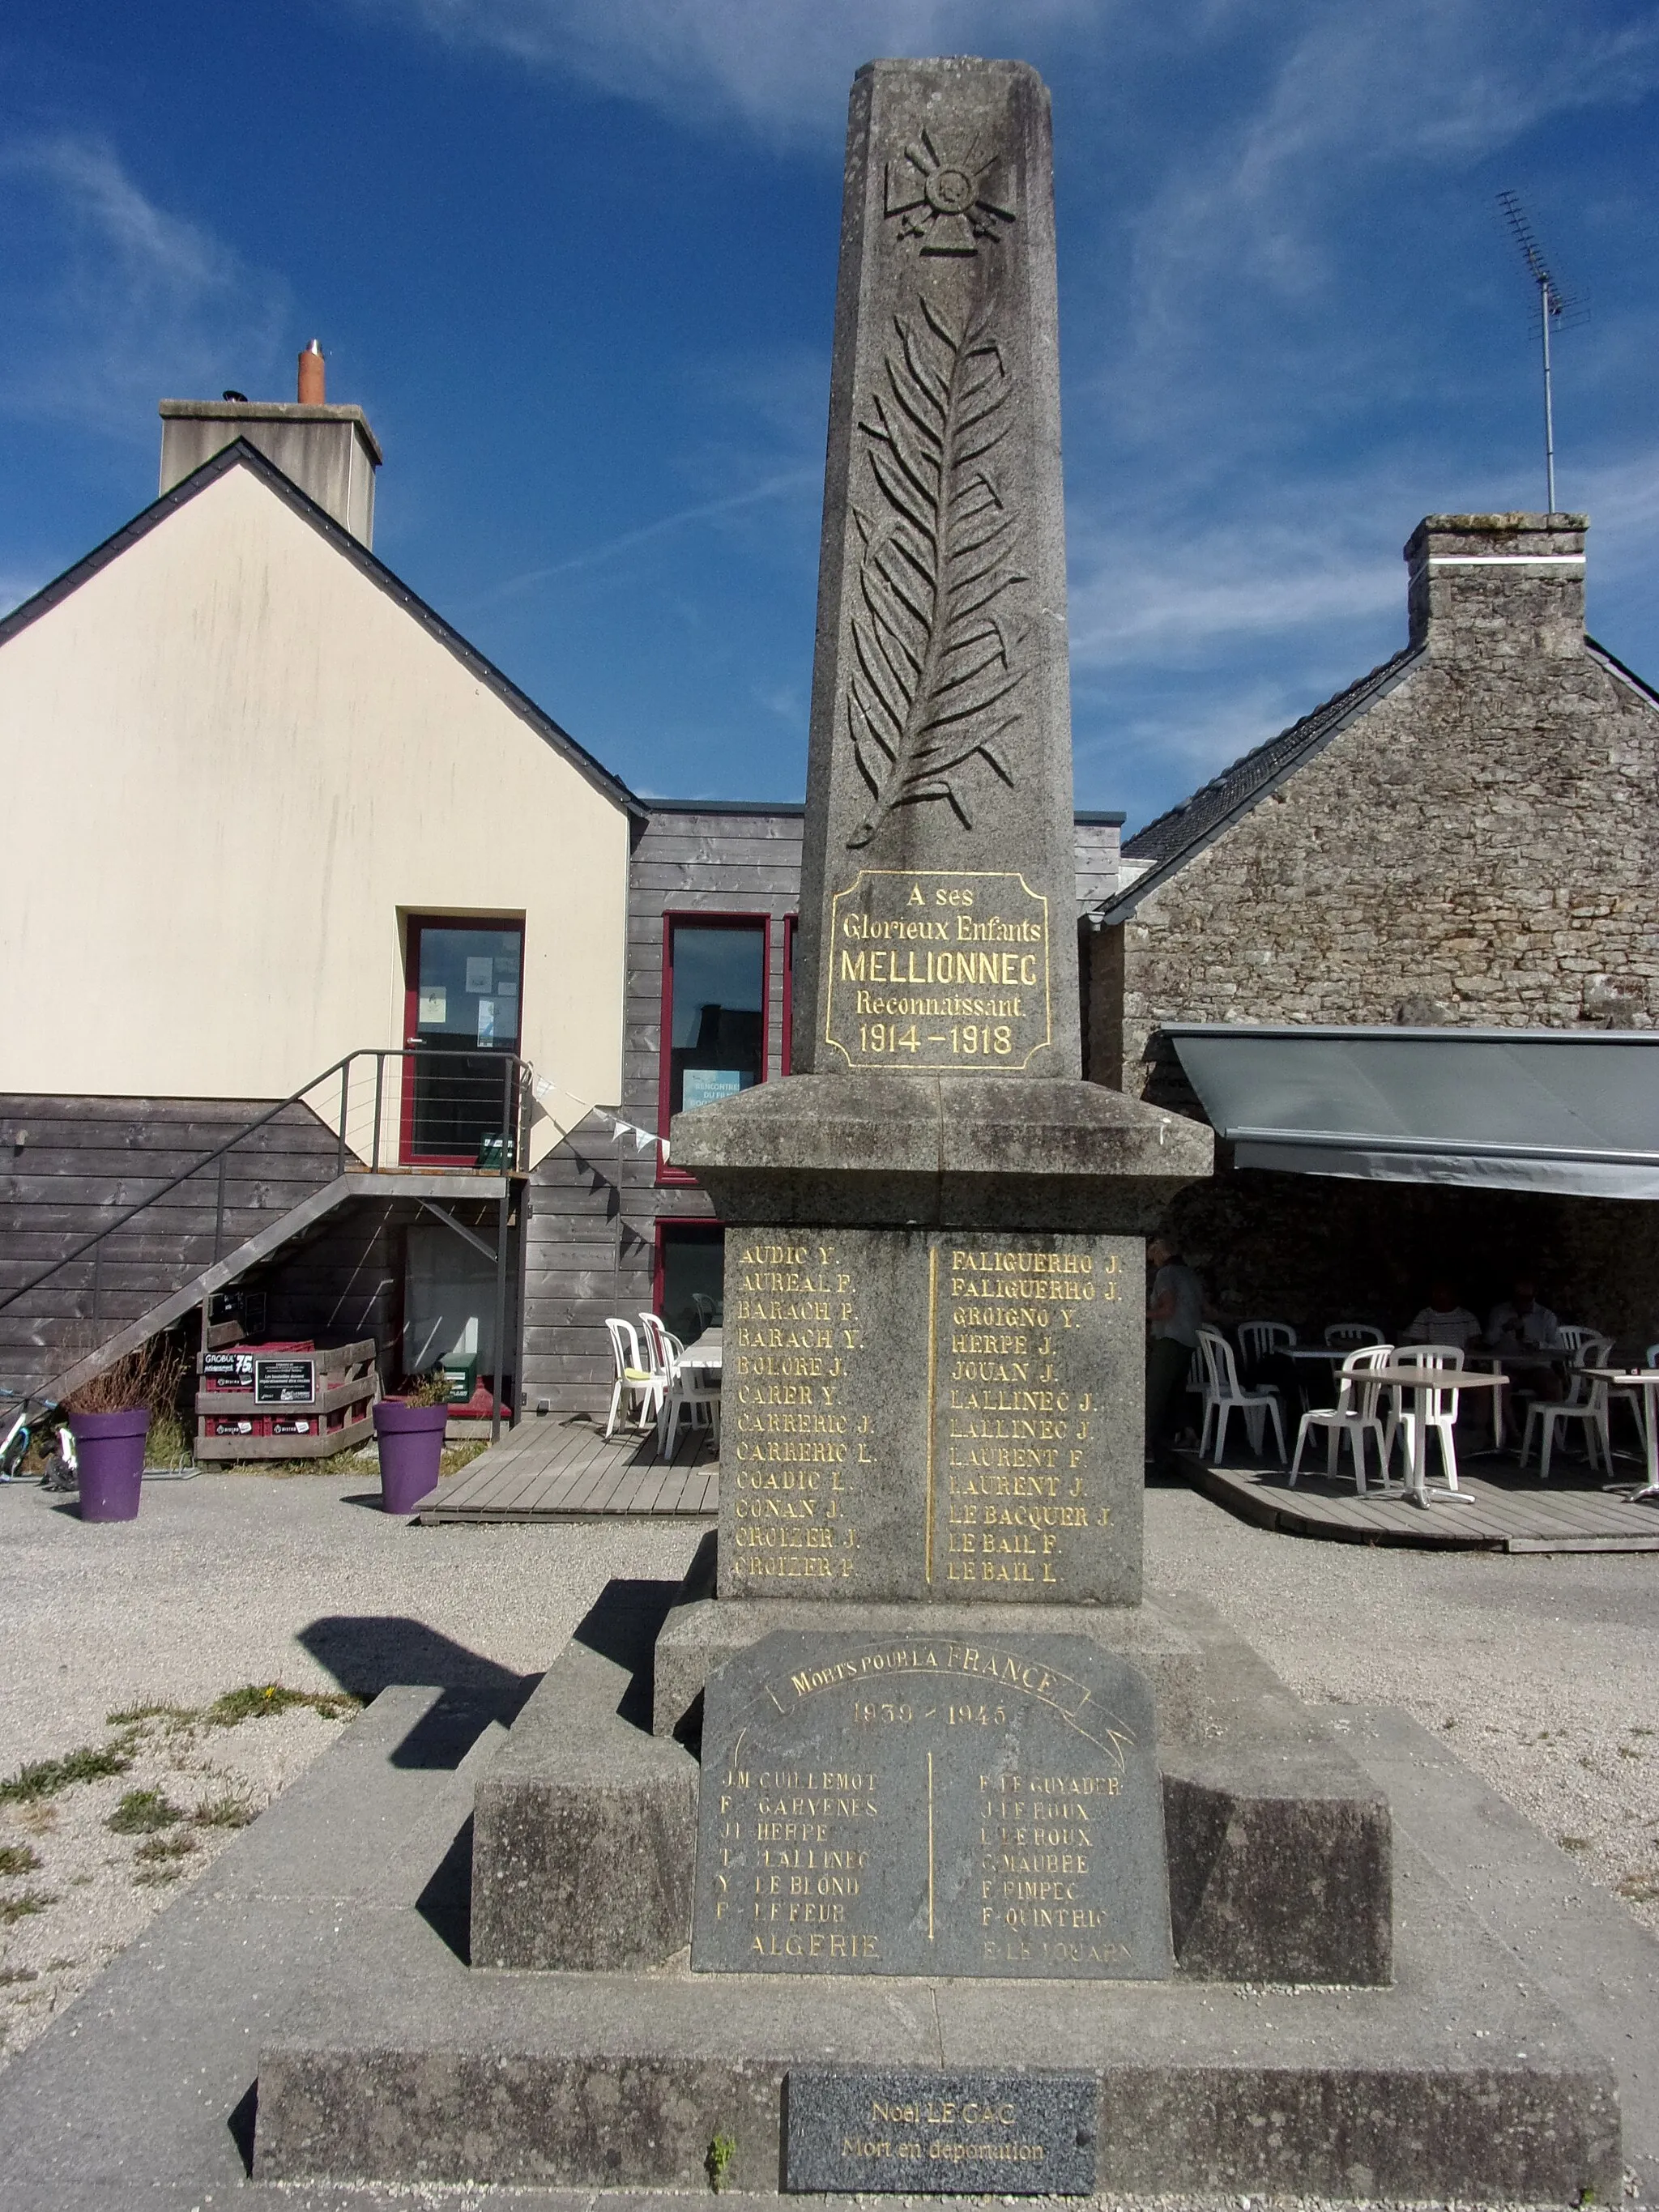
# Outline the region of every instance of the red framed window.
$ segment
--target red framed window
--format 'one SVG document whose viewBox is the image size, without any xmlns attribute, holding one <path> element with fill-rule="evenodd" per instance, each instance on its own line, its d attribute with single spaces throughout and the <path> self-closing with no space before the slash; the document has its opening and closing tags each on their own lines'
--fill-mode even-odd
<svg viewBox="0 0 1659 2212">
<path fill-rule="evenodd" d="M 770 917 L 749 914 L 668 913 L 664 917 L 659 1129 L 665 1133 L 674 1115 L 716 1102 L 765 1080 L 767 1071 L 767 1011 L 770 947 Z M 686 1182 L 693 1178 L 659 1161 L 660 1180 Z"/>
<path fill-rule="evenodd" d="M 794 1000 L 793 991 L 795 951 L 799 915 L 792 913 L 784 918 L 782 994 L 780 1073 L 786 1077 L 793 1072 L 793 1053 Z"/>
<path fill-rule="evenodd" d="M 659 1216 L 656 1226 L 653 1306 L 669 1332 L 688 1346 L 708 1328 L 720 1326 L 723 1319 L 724 1225 L 705 1220 L 681 1220 Z"/>
<path fill-rule="evenodd" d="M 501 1062 L 518 1054 L 520 1042 L 524 926 L 521 919 L 413 915 L 408 918 L 405 957 L 405 1058 L 402 1099 L 401 1158 L 407 1164 L 487 1165 L 502 1132 L 504 1104 L 511 1113 L 510 1074 Z"/>
</svg>

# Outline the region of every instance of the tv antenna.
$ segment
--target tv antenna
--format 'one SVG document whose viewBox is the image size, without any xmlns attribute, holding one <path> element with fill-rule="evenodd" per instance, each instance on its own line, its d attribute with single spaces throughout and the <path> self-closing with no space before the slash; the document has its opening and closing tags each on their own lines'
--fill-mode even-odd
<svg viewBox="0 0 1659 2212">
<path fill-rule="evenodd" d="M 1541 348 L 1547 511 L 1553 514 L 1556 510 L 1551 348 L 1551 325 L 1555 322 L 1564 329 L 1577 326 L 1588 319 L 1588 309 L 1580 296 L 1566 295 L 1557 283 L 1529 219 L 1516 193 L 1505 190 L 1498 193 L 1498 203 L 1537 293 Z"/>
</svg>

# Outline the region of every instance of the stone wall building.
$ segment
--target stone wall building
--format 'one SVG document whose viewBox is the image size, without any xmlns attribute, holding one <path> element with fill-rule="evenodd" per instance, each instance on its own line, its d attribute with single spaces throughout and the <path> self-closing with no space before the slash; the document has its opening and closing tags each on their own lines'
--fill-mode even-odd
<svg viewBox="0 0 1659 2212">
<path fill-rule="evenodd" d="M 1659 1012 L 1659 696 L 1583 633 L 1585 518 L 1575 515 L 1430 516 L 1407 542 L 1409 635 L 1403 651 L 1124 842 L 1125 889 L 1096 909 L 1087 947 L 1088 1067 L 1096 1079 L 1193 1111 L 1197 1103 L 1163 1030 L 1176 1022 L 1652 1030 Z M 1365 1317 L 1395 1324 L 1420 1304 L 1428 1273 L 1449 1267 L 1472 1300 L 1496 1293 L 1513 1267 L 1537 1267 L 1559 1308 L 1643 1344 L 1659 1334 L 1659 1240 L 1652 1205 L 1224 1170 L 1213 1186 L 1188 1194 L 1176 1224 L 1191 1249 L 1208 1258 L 1226 1304 L 1292 1320 L 1370 1307 Z"/>
</svg>

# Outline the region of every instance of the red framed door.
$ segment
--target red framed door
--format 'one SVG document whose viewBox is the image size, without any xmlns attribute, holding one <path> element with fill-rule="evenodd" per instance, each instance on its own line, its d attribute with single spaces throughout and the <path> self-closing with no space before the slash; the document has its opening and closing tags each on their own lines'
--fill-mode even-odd
<svg viewBox="0 0 1659 2212">
<path fill-rule="evenodd" d="M 723 1317 L 724 1225 L 704 1219 L 681 1219 L 659 1215 L 655 1224 L 655 1257 L 653 1304 L 670 1333 L 689 1345 L 708 1327 L 719 1326 Z"/>
<path fill-rule="evenodd" d="M 521 919 L 413 915 L 408 919 L 405 952 L 404 1078 L 402 1093 L 401 1158 L 405 1164 L 471 1166 L 487 1164 L 491 1140 L 499 1139 L 512 1098 L 510 1071 L 502 1064 L 518 1054 L 521 1032 L 524 927 Z"/>
</svg>

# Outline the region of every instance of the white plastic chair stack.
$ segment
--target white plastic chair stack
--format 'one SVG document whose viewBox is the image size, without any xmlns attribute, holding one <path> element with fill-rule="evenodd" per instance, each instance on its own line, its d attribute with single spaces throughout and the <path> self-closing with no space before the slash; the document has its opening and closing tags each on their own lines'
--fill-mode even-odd
<svg viewBox="0 0 1659 2212">
<path fill-rule="evenodd" d="M 1565 1400 L 1556 1403 L 1535 1399 L 1529 1404 L 1521 1448 L 1520 1466 L 1526 1466 L 1535 1427 L 1540 1437 L 1540 1482 L 1547 1481 L 1557 1427 L 1576 1424 L 1582 1425 L 1586 1455 L 1592 1471 L 1596 1469 L 1598 1447 L 1607 1474 L 1613 1474 L 1609 1419 L 1608 1384 L 1605 1379 L 1589 1376 L 1575 1359 Z"/>
<path fill-rule="evenodd" d="M 628 1419 L 641 1431 L 648 1427 L 658 1407 L 658 1383 L 656 1376 L 642 1360 L 637 1334 L 633 1324 L 621 1317 L 608 1317 L 605 1323 L 612 1351 L 614 1378 L 605 1433 L 606 1439 L 612 1436 L 625 1399 L 628 1402 Z"/>
<path fill-rule="evenodd" d="M 669 1333 L 657 1315 L 641 1313 L 641 1322 L 662 1365 L 664 1382 L 657 1422 L 659 1457 L 670 1456 L 677 1445 L 680 1417 L 684 1413 L 692 1429 L 708 1426 L 717 1447 L 720 1436 L 720 1383 L 697 1364 L 694 1353 L 689 1356 L 681 1342 Z"/>
<path fill-rule="evenodd" d="M 1200 1327 L 1198 1344 L 1205 1363 L 1206 1382 L 1203 1431 L 1200 1444 L 1200 1455 L 1221 1462 L 1224 1457 L 1226 1431 L 1233 1412 L 1243 1416 L 1251 1451 L 1261 1455 L 1266 1423 L 1271 1418 L 1278 1443 L 1279 1463 L 1283 1466 L 1285 1456 L 1285 1438 L 1278 1390 L 1270 1385 L 1247 1390 L 1239 1383 L 1232 1348 L 1225 1338 L 1212 1328 Z"/>
<path fill-rule="evenodd" d="M 1460 1392 L 1454 1381 L 1449 1388 L 1434 1389 L 1423 1401 L 1426 1406 L 1425 1425 L 1438 1438 L 1446 1487 L 1455 1492 L 1459 1490 L 1454 1431 L 1458 1414 Z M 1391 1410 L 1386 1424 L 1385 1471 L 1396 1435 L 1401 1436 L 1408 1467 L 1415 1462 L 1418 1396 L 1408 1386 L 1396 1385 L 1391 1388 Z M 1448 1346 L 1415 1345 L 1400 1347 L 1394 1352 L 1390 1364 L 1460 1376 L 1466 1360 L 1463 1348 Z M 1426 1482 L 1426 1437 L 1425 1440 L 1425 1477 Z"/>
<path fill-rule="evenodd" d="M 1378 1407 L 1382 1385 L 1364 1379 L 1372 1370 L 1389 1364 L 1394 1348 L 1384 1344 L 1366 1346 L 1344 1357 L 1336 1407 L 1307 1413 L 1302 1417 L 1288 1480 L 1295 1486 L 1310 1431 L 1322 1427 L 1327 1433 L 1327 1480 L 1339 1480 L 1341 1443 L 1346 1437 L 1352 1452 L 1357 1492 L 1366 1496 L 1366 1444 L 1373 1436 L 1377 1448 L 1380 1489 L 1393 1489 L 1388 1480 L 1389 1443 Z"/>
</svg>

